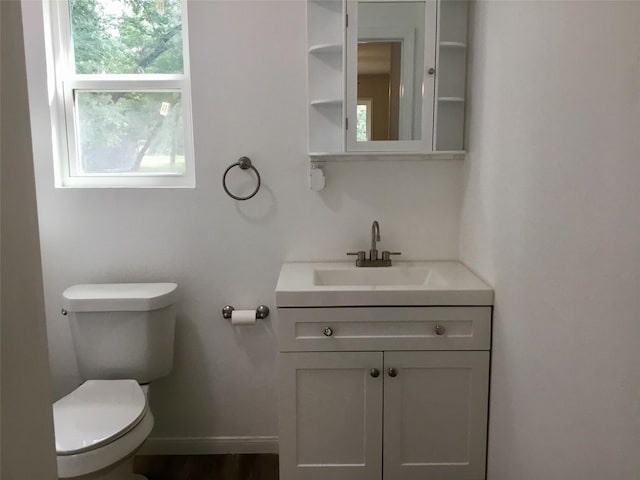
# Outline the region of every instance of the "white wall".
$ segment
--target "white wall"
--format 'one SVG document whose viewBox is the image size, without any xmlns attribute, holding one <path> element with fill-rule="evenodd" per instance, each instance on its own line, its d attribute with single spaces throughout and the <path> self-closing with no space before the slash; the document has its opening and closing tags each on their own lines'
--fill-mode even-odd
<svg viewBox="0 0 640 480">
<path fill-rule="evenodd" d="M 277 345 L 272 326 L 278 315 L 273 307 L 271 318 L 254 328 L 232 328 L 220 315 L 225 303 L 248 309 L 263 303 L 274 307 L 274 290 L 282 261 L 296 259 L 346 259 L 344 252 L 369 248 L 371 222 L 376 218 L 381 224 L 382 248 L 402 251 L 405 259 L 457 258 L 463 165 L 459 162 L 420 162 L 332 164 L 326 167 L 327 187 L 320 193 L 310 191 L 307 185 L 309 163 L 306 154 L 306 22 L 304 1 L 193 1 L 189 8 L 197 184 L 196 190 L 55 190 L 54 185 L 40 32 L 36 29 L 41 13 L 39 3 L 28 1 L 27 33 L 34 128 L 39 132 L 35 156 L 51 366 L 56 398 L 72 390 L 78 381 L 66 318 L 60 315 L 60 296 L 65 287 L 79 282 L 172 280 L 181 285 L 175 366 L 171 376 L 154 384 L 152 406 L 156 419 L 155 437 L 204 437 L 277 436 L 275 374 Z M 262 175 L 264 185 L 255 199 L 239 203 L 226 196 L 220 184 L 224 169 L 242 155 L 251 156 Z"/>
<path fill-rule="evenodd" d="M 1 361 L 2 365 L 1 392 L 1 461 L 0 475 L 3 480 L 44 480 L 57 478 L 54 447 L 49 374 L 47 366 L 47 341 L 45 332 L 44 311 L 34 179 L 21 26 L 20 3 L 15 1 L 0 1 L 1 89 L 0 171 L 1 261 Z"/>
<path fill-rule="evenodd" d="M 532 2 L 477 2 L 474 25 L 469 135 L 461 240 L 461 258 L 493 284 L 496 291 L 489 456 L 489 480 L 637 479 L 640 474 L 640 213 L 640 35 L 640 2 Z"/>
</svg>

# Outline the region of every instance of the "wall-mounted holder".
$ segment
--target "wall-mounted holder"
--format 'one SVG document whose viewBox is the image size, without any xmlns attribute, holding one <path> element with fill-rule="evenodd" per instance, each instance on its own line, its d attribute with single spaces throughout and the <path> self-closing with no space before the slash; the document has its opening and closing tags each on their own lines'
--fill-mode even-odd
<svg viewBox="0 0 640 480">
<path fill-rule="evenodd" d="M 261 184 L 261 179 L 260 175 L 258 171 L 253 165 L 251 160 L 248 157 L 244 156 L 239 159 L 239 160 L 228 167 L 225 171 L 223 175 L 222 183 L 224 191 L 232 198 L 236 200 L 247 200 L 251 198 L 256 195 L 260 188 Z M 246 170 L 250 169 L 253 170 L 257 178 L 257 184 L 255 189 L 252 193 L 248 195 L 243 197 L 232 194 L 227 187 L 226 182 L 226 178 L 229 171 L 237 165 L 241 170 Z"/>
<path fill-rule="evenodd" d="M 322 169 L 316 165 L 312 163 L 310 169 L 309 185 L 311 190 L 318 191 L 322 190 L 325 185 L 325 178 L 324 173 Z"/>
<path fill-rule="evenodd" d="M 269 316 L 269 308 L 265 305 L 259 305 L 255 311 L 255 319 L 264 319 Z M 235 309 L 232 305 L 225 305 L 222 310 L 223 318 L 228 319 L 232 319 L 232 314 Z"/>
</svg>

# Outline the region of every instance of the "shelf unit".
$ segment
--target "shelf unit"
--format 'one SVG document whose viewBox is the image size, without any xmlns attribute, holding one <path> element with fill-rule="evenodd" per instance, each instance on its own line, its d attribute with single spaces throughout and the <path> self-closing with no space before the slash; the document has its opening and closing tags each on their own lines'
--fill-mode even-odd
<svg viewBox="0 0 640 480">
<path fill-rule="evenodd" d="M 434 134 L 434 151 L 464 150 L 464 128 L 466 85 L 467 30 L 468 14 L 468 1 L 448 0 L 440 0 L 439 5 L 440 11 L 438 29 L 439 35 L 437 51 L 436 106 L 436 122 Z"/>
<path fill-rule="evenodd" d="M 308 117 L 309 137 L 309 151 L 344 151 L 344 116 L 343 112 L 344 94 L 344 37 L 345 7 L 344 2 L 333 0 L 307 0 L 308 83 L 309 87 L 308 95 L 309 109 Z"/>
<path fill-rule="evenodd" d="M 355 156 L 353 151 L 347 152 L 345 133 L 346 121 L 346 34 L 345 27 L 347 0 L 306 0 L 307 14 L 308 104 L 308 151 L 312 161 L 336 161 L 350 159 L 376 159 L 395 157 L 406 159 L 428 159 L 451 158 L 449 154 L 454 151 L 454 158 L 463 158 L 466 98 L 466 66 L 468 46 L 467 32 L 469 0 L 437 0 L 436 30 L 427 42 L 436 51 L 435 66 L 435 92 L 431 89 L 429 102 L 433 107 L 433 118 L 432 143 L 424 148 L 431 152 L 417 152 L 413 149 L 407 153 L 374 151 Z"/>
</svg>

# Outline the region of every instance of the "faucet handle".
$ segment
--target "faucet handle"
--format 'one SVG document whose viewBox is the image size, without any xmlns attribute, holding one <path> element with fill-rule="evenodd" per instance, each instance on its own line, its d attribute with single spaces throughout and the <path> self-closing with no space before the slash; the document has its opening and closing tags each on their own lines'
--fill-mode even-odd
<svg viewBox="0 0 640 480">
<path fill-rule="evenodd" d="M 347 252 L 347 255 L 351 255 L 359 257 L 357 259 L 358 261 L 362 261 L 366 259 L 366 252 L 364 251 L 360 251 L 356 252 Z"/>
<path fill-rule="evenodd" d="M 390 256 L 393 255 L 401 255 L 401 252 L 397 252 L 383 251 L 382 254 L 382 259 L 383 261 L 390 260 Z"/>
</svg>

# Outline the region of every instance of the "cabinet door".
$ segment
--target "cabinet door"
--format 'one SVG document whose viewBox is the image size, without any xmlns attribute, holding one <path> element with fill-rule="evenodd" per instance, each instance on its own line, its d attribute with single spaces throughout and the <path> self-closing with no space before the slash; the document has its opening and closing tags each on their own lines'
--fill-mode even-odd
<svg viewBox="0 0 640 480">
<path fill-rule="evenodd" d="M 422 352 L 385 352 L 384 413 L 384 479 L 389 480 L 397 479 L 410 480 L 480 480 L 485 479 L 486 443 L 488 399 L 489 351 L 426 351 Z M 395 370 L 396 376 L 390 376 L 390 368 Z"/>
<path fill-rule="evenodd" d="M 325 352 L 321 353 L 280 353 L 279 358 L 279 372 L 280 480 L 327 480 L 380 480 L 382 465 L 382 418 L 383 354 L 379 352 Z M 375 368 L 379 371 L 379 376 L 372 376 L 370 371 Z"/>
</svg>

